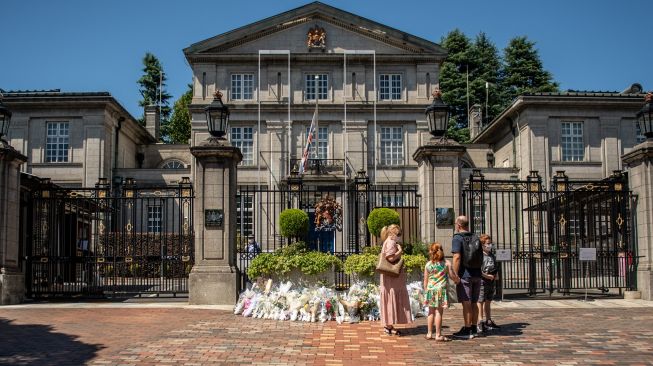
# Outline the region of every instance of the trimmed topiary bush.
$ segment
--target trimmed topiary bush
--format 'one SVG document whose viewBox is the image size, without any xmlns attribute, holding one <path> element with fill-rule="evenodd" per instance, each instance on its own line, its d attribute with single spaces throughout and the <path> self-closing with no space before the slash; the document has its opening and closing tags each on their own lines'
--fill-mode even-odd
<svg viewBox="0 0 653 366">
<path fill-rule="evenodd" d="M 281 235 L 288 238 L 296 238 L 303 237 L 308 232 L 309 224 L 309 218 L 307 213 L 298 209 L 286 209 L 280 213 L 279 219 L 280 221 L 280 227 Z"/>
<path fill-rule="evenodd" d="M 392 224 L 400 225 L 400 218 L 399 213 L 391 209 L 387 208 L 376 208 L 370 212 L 367 220 L 367 224 L 369 232 L 374 236 L 379 236 L 382 228 L 385 226 L 388 226 Z"/>
</svg>

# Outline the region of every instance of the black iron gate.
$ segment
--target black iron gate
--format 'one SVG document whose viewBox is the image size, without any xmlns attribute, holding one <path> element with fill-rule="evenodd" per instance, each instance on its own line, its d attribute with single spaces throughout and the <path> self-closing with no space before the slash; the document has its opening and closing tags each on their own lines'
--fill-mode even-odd
<svg viewBox="0 0 653 366">
<path fill-rule="evenodd" d="M 323 185 L 300 185 L 295 188 L 291 185 L 272 189 L 254 186 L 238 186 L 236 216 L 237 261 L 241 276 L 240 285 L 244 288 L 249 280 L 246 272 L 251 262 L 259 253 L 272 252 L 283 247 L 289 243 L 288 238 L 281 237 L 278 220 L 280 212 L 289 208 L 298 208 L 307 212 L 311 221 L 308 234 L 303 239 L 309 249 L 332 253 L 344 261 L 351 254 L 360 253 L 363 247 L 374 244 L 375 238 L 371 238 L 367 228 L 367 217 L 372 209 L 379 207 L 387 207 L 396 210 L 400 215 L 405 242 L 420 241 L 419 210 L 419 197 L 416 186 L 384 186 L 369 185 L 366 180 L 359 179 L 345 189 L 339 184 Z M 326 199 L 331 199 L 339 204 L 342 209 L 342 226 L 335 230 L 316 230 L 315 223 L 316 205 Z M 335 286 L 343 288 L 348 287 L 350 279 L 344 272 L 337 272 Z M 249 235 L 254 235 L 259 247 L 255 248 L 248 246 Z"/>
<path fill-rule="evenodd" d="M 488 180 L 476 169 L 462 192 L 462 211 L 469 217 L 471 229 L 477 233 L 486 233 L 492 236 L 497 249 L 510 249 L 511 261 L 502 264 L 502 283 L 504 289 L 525 289 L 531 294 L 542 292 L 569 294 L 572 290 L 589 289 L 607 292 L 611 289 L 634 289 L 636 269 L 636 243 L 632 234 L 632 195 L 628 188 L 626 175 L 617 171 L 609 178 L 599 181 L 588 181 L 570 180 L 561 170 L 552 178 L 550 191 L 544 187 L 541 178 L 536 171 L 531 172 L 526 180 Z M 580 248 L 595 248 L 597 261 L 579 261 Z"/>
<path fill-rule="evenodd" d="M 185 177 L 178 185 L 161 187 L 137 187 L 133 179 L 128 178 L 117 188 L 111 189 L 105 178 L 101 179 L 94 188 L 61 188 L 46 182 L 31 193 L 31 214 L 29 219 L 32 230 L 25 252 L 25 267 L 27 296 L 32 298 L 57 296 L 68 297 L 82 296 L 113 297 L 149 294 L 155 296 L 166 294 L 171 296 L 186 295 L 188 291 L 188 276 L 193 264 L 193 189 L 189 179 Z"/>
</svg>

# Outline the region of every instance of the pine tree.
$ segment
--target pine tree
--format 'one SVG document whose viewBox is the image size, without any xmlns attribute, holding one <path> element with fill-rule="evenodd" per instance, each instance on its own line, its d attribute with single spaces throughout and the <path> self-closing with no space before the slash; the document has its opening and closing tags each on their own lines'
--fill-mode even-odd
<svg viewBox="0 0 653 366">
<path fill-rule="evenodd" d="M 443 101 L 449 105 L 452 109 L 447 136 L 459 142 L 466 142 L 469 138 L 469 132 L 467 128 L 467 100 L 466 71 L 469 64 L 469 51 L 471 47 L 470 41 L 468 37 L 457 28 L 450 32 L 442 39 L 441 44 L 448 52 L 448 56 L 441 66 L 439 82 Z"/>
<path fill-rule="evenodd" d="M 191 103 L 193 95 L 192 85 L 188 83 L 188 90 L 174 103 L 172 115 L 170 119 L 166 124 L 162 125 L 162 136 L 164 141 L 168 143 L 179 144 L 186 144 L 191 136 L 191 116 L 188 107 Z"/>
<path fill-rule="evenodd" d="M 519 95 L 526 93 L 545 92 L 557 92 L 559 84 L 552 80 L 552 75 L 544 69 L 534 42 L 529 41 L 525 36 L 512 38 L 504 52 L 504 62 L 502 86 L 506 93 L 506 97 L 509 102 Z"/>
<path fill-rule="evenodd" d="M 501 72 L 501 61 L 499 57 L 497 48 L 487 36 L 485 33 L 481 32 L 477 36 L 473 45 L 470 49 L 470 87 L 470 105 L 477 104 L 483 106 L 483 116 L 486 123 L 498 115 L 505 107 L 505 96 L 500 78 Z"/>
<path fill-rule="evenodd" d="M 143 98 L 138 104 L 142 107 L 150 105 L 159 105 L 160 99 L 161 115 L 161 125 L 166 124 L 170 116 L 171 111 L 168 100 L 172 97 L 165 89 L 167 78 L 158 59 L 152 54 L 147 52 L 142 61 L 144 66 L 143 71 L 144 75 L 138 80 L 139 90 Z M 144 126 L 145 120 L 144 115 L 139 119 L 139 123 Z"/>
</svg>

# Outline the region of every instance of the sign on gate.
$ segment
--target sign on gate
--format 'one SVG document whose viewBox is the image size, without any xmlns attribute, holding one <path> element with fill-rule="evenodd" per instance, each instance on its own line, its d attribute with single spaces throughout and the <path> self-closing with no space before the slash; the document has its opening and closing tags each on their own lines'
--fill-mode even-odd
<svg viewBox="0 0 653 366">
<path fill-rule="evenodd" d="M 511 261 L 512 255 L 511 250 L 509 249 L 497 249 L 496 252 L 496 260 L 500 262 L 509 261 Z"/>
<path fill-rule="evenodd" d="M 596 248 L 579 248 L 579 260 L 582 261 L 596 261 Z"/>
</svg>

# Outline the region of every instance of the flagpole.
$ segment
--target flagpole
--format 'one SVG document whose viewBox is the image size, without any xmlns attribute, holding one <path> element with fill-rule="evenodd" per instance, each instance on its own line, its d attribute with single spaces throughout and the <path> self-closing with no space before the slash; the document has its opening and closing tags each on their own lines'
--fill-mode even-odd
<svg viewBox="0 0 653 366">
<path fill-rule="evenodd" d="M 316 111 L 315 138 L 315 143 L 316 147 L 314 151 L 314 158 L 319 159 L 318 151 L 319 149 L 319 106 L 318 108 L 319 102 L 319 87 L 318 89 L 319 81 L 319 76 L 317 73 L 314 78 L 315 78 L 315 87 L 316 107 Z"/>
</svg>

